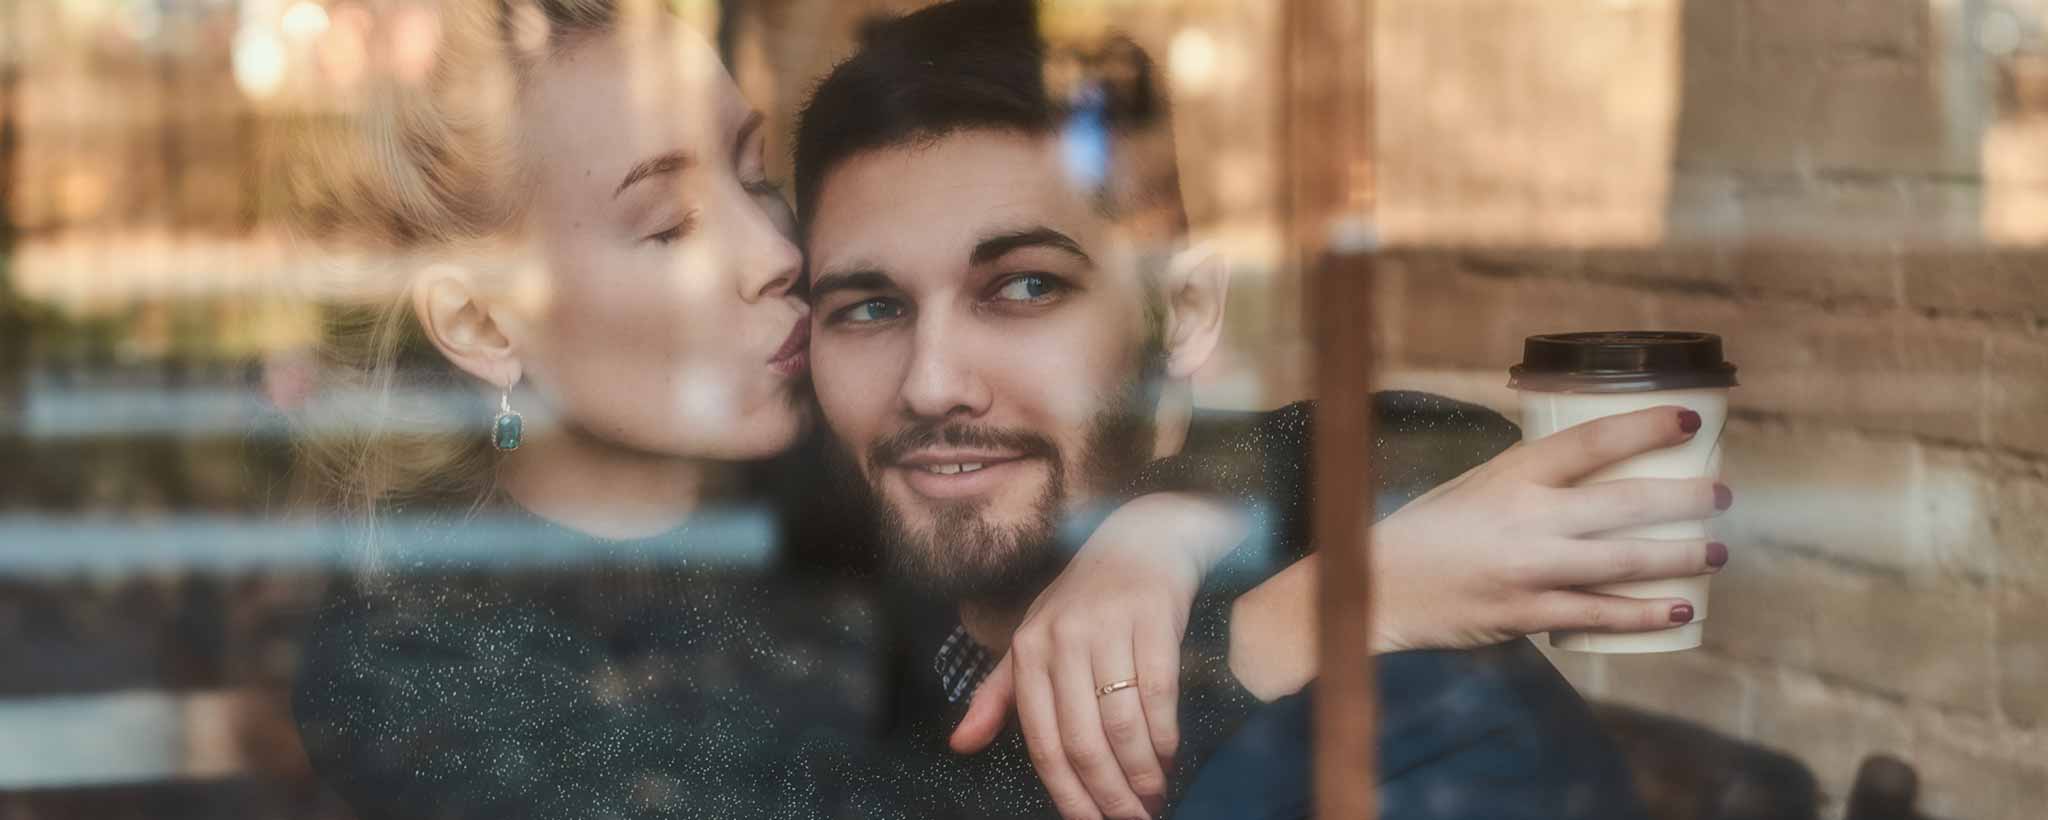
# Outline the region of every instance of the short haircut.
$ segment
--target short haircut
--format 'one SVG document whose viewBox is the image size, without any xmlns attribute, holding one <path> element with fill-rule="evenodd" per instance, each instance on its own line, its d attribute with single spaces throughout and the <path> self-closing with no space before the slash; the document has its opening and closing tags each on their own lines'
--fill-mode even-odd
<svg viewBox="0 0 2048 820">
<path fill-rule="evenodd" d="M 826 179 L 839 164 L 866 152 L 935 141 L 963 131 L 991 130 L 1050 137 L 1058 134 L 1083 113 L 1048 86 L 1045 67 L 1049 49 L 1040 34 L 1035 0 L 948 0 L 905 16 L 873 22 L 863 28 L 861 47 L 820 81 L 799 116 L 795 142 L 794 185 L 800 222 L 807 236 Z M 1167 206 L 1174 229 L 1183 232 L 1186 224 L 1172 155 L 1171 124 L 1162 93 L 1153 84 L 1158 74 L 1145 52 L 1126 38 L 1114 38 L 1092 59 L 1124 61 L 1139 88 L 1105 88 L 1093 99 L 1097 121 L 1117 143 L 1137 134 L 1153 135 L 1152 148 L 1166 152 L 1164 168 L 1132 175 L 1131 191 L 1095 191 L 1117 205 Z"/>
</svg>

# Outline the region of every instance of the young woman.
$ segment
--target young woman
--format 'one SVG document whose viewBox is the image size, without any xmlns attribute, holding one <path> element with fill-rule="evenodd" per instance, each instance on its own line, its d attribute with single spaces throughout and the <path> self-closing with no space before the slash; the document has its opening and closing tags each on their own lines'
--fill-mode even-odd
<svg viewBox="0 0 2048 820">
<path fill-rule="evenodd" d="M 452 0 L 380 4 L 371 41 L 388 72 L 374 76 L 341 129 L 299 153 L 298 208 L 309 236 L 336 250 L 320 376 L 300 444 L 308 474 L 330 490 L 331 511 L 352 525 L 363 571 L 338 590 L 311 640 L 294 705 L 314 764 L 363 817 L 734 817 L 760 814 L 918 816 L 952 798 L 1044 809 L 1044 793 L 949 771 L 944 760 L 863 759 L 861 739 L 878 722 L 888 643 L 866 585 L 831 572 L 803 572 L 821 555 L 861 553 L 859 537 L 828 519 L 799 440 L 813 421 L 802 387 L 808 324 L 788 208 L 764 175 L 761 125 L 704 39 L 651 7 L 617 0 Z M 1176 495 L 1143 498 L 1115 514 L 1082 549 L 1074 580 L 1049 587 L 1024 629 L 1075 616 L 1119 627 L 1185 617 L 1194 589 L 1182 567 L 1204 567 L 1242 532 L 1218 504 Z M 1540 574 L 1518 534 L 1461 522 L 1458 562 L 1416 575 L 1440 593 L 1410 619 L 1389 613 L 1391 647 L 1464 645 L 1593 620 L 1619 629 L 1658 624 L 1670 602 L 1566 601 L 1565 587 L 1607 580 L 1602 571 Z M 1232 669 L 1286 670 L 1280 690 L 1314 672 L 1296 594 L 1239 618 L 1274 636 L 1271 662 L 1231 659 Z M 1462 481 L 1406 529 L 1421 534 L 1534 482 L 1505 468 Z M 1429 556 L 1441 541 L 1423 535 L 1381 543 L 1391 555 Z M 1691 555 L 1660 559 L 1648 569 L 1699 571 Z M 1115 759 L 1096 760 L 1085 781 L 1122 776 Z"/>
</svg>

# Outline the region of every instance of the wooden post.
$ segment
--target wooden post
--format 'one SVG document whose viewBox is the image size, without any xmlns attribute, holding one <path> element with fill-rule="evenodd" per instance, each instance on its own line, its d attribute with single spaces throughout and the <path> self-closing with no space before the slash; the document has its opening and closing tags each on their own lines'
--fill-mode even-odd
<svg viewBox="0 0 2048 820">
<path fill-rule="evenodd" d="M 7 310 L 12 296 L 11 283 L 11 267 L 17 230 L 12 209 L 16 189 L 15 164 L 18 137 L 17 96 L 23 58 L 20 47 L 21 14 L 14 1 L 0 2 L 0 32 L 5 32 L 4 41 L 0 41 L 0 316 Z"/>
<path fill-rule="evenodd" d="M 1370 314 L 1372 258 L 1368 250 L 1348 249 L 1326 252 L 1318 266 L 1315 355 L 1319 400 L 1315 469 L 1317 493 L 1314 533 L 1323 568 L 1319 593 L 1319 650 L 1321 674 L 1317 687 L 1316 788 L 1318 818 L 1373 818 L 1376 776 L 1376 683 L 1368 647 L 1371 633 L 1368 525 L 1374 515 L 1368 473 L 1371 435 L 1371 329 L 1366 319 Z"/>
<path fill-rule="evenodd" d="M 22 14 L 14 0 L 0 0 L 0 66 L 0 446 L 17 453 L 18 443 L 10 440 L 18 422 L 23 398 L 29 334 L 25 310 L 17 304 L 13 286 L 13 271 L 18 233 L 13 203 L 17 190 L 17 154 L 19 141 L 18 94 L 23 68 L 20 27 Z"/>
<path fill-rule="evenodd" d="M 1314 534 L 1323 565 L 1318 603 L 1320 672 L 1316 705 L 1315 772 L 1317 816 L 1329 820 L 1371 820 L 1376 814 L 1376 684 L 1369 652 L 1370 596 L 1368 526 L 1373 517 L 1370 483 L 1373 229 L 1371 222 L 1371 3 L 1366 0 L 1291 0 L 1286 8 L 1284 72 L 1288 230 L 1306 274 L 1304 312 L 1313 342 L 1318 409 L 1315 473 L 1317 492 Z"/>
</svg>

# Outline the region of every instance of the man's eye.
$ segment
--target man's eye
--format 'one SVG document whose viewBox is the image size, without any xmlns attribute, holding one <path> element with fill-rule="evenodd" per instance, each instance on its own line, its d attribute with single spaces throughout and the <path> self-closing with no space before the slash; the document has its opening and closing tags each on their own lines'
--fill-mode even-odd
<svg viewBox="0 0 2048 820">
<path fill-rule="evenodd" d="M 1055 296 L 1059 291 L 1059 284 L 1051 278 L 1038 275 L 1020 275 L 1005 282 L 996 294 L 997 298 L 1004 301 L 1039 302 Z"/>
<path fill-rule="evenodd" d="M 841 310 L 836 317 L 841 321 L 852 324 L 883 322 L 898 318 L 902 315 L 902 307 L 890 301 L 882 299 L 871 299 Z"/>
</svg>

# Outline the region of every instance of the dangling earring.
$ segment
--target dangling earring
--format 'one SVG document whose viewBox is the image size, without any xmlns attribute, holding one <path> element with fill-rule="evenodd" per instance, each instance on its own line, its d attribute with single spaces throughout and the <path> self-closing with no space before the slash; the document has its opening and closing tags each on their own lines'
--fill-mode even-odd
<svg viewBox="0 0 2048 820">
<path fill-rule="evenodd" d="M 492 442 L 497 451 L 508 452 L 519 449 L 523 432 L 523 417 L 511 409 L 509 403 L 509 395 L 510 383 L 501 392 L 500 410 L 494 419 L 492 427 Z"/>
</svg>

